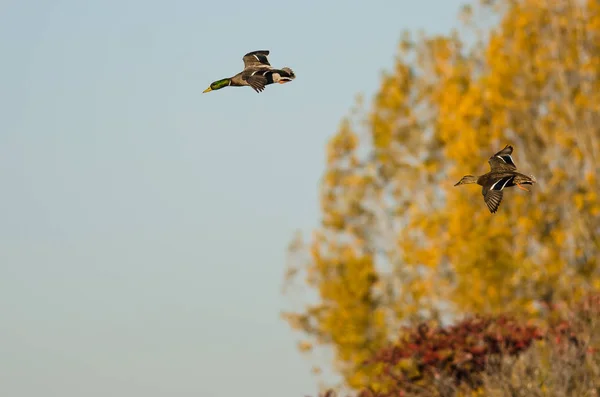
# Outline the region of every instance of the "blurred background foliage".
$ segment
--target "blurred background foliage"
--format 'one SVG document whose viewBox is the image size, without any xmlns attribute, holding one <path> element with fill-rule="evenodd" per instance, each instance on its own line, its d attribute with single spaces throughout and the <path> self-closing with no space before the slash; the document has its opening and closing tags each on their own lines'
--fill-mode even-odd
<svg viewBox="0 0 600 397">
<path fill-rule="evenodd" d="M 460 15 L 461 27 L 447 36 L 429 36 L 405 32 L 400 39 L 394 67 L 383 75 L 376 97 L 367 106 L 360 99 L 327 145 L 327 163 L 321 186 L 321 222 L 308 239 L 300 237 L 292 242 L 285 284 L 306 287 L 287 294 L 303 302 L 282 316 L 301 335 L 300 350 L 310 352 L 324 348 L 333 353 L 333 367 L 349 388 L 358 389 L 368 384 L 372 374 L 362 363 L 396 337 L 401 327 L 428 320 L 444 324 L 471 313 L 493 315 L 504 311 L 543 320 L 554 305 L 573 301 L 600 287 L 599 256 L 600 234 L 599 166 L 600 142 L 600 3 L 596 0 L 489 0 L 465 7 Z M 487 158 L 510 142 L 516 148 L 512 156 L 520 172 L 534 175 L 538 182 L 527 192 L 509 188 L 497 214 L 489 214 L 478 186 L 452 186 L 465 174 L 481 175 L 489 170 Z M 477 26 L 483 15 L 497 20 L 495 26 Z"/>
</svg>

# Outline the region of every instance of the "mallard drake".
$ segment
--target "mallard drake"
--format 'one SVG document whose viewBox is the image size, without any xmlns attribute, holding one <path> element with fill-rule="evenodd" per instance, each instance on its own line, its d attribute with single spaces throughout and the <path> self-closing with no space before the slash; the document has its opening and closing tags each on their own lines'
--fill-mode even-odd
<svg viewBox="0 0 600 397">
<path fill-rule="evenodd" d="M 511 156 L 514 148 L 510 145 L 506 145 L 503 149 L 489 158 L 490 172 L 480 176 L 466 175 L 458 182 L 454 186 L 477 183 L 483 187 L 482 192 L 485 202 L 491 213 L 496 212 L 503 198 L 503 189 L 507 187 L 516 186 L 522 190 L 529 191 L 521 185 L 527 184 L 532 185 L 537 182 L 535 177 L 522 174 L 516 171 L 516 166 Z"/>
<path fill-rule="evenodd" d="M 230 86 L 238 87 L 239 86 L 250 86 L 258 93 L 263 91 L 267 85 L 275 83 L 283 84 L 291 81 L 296 78 L 294 72 L 288 67 L 284 67 L 280 69 L 276 69 L 271 66 L 268 60 L 269 50 L 259 50 L 250 52 L 243 56 L 244 70 L 232 77 L 218 80 L 213 82 L 203 93 L 205 93 Z"/>
</svg>

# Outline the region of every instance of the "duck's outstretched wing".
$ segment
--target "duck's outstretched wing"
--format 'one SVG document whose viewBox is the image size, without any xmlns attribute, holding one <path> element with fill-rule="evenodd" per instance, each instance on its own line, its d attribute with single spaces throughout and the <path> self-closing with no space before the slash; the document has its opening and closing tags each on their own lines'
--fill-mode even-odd
<svg viewBox="0 0 600 397">
<path fill-rule="evenodd" d="M 491 213 L 495 213 L 498 209 L 502 200 L 503 196 L 503 191 L 493 190 L 486 190 L 488 191 L 484 191 L 484 200 Z"/>
<path fill-rule="evenodd" d="M 510 145 L 506 145 L 503 149 L 492 156 L 488 160 L 490 167 L 491 171 L 509 170 L 513 171 L 517 168 L 513 160 L 511 155 L 513 151 L 513 147 Z"/>
<path fill-rule="evenodd" d="M 242 78 L 258 93 L 262 92 L 265 88 L 268 82 L 267 78 L 265 76 L 258 74 L 252 74 L 248 75 L 244 75 Z"/>
<path fill-rule="evenodd" d="M 259 50 L 247 53 L 243 58 L 244 66 L 245 69 L 251 67 L 262 66 L 266 66 L 270 67 L 271 66 L 268 60 L 268 56 L 270 52 L 269 50 Z"/>
<path fill-rule="evenodd" d="M 495 213 L 497 210 L 502 200 L 503 196 L 503 190 L 505 187 L 514 186 L 514 182 L 515 176 L 510 174 L 491 179 L 484 184 L 482 189 L 482 193 L 484 197 L 484 200 L 489 209 L 491 213 Z"/>
</svg>

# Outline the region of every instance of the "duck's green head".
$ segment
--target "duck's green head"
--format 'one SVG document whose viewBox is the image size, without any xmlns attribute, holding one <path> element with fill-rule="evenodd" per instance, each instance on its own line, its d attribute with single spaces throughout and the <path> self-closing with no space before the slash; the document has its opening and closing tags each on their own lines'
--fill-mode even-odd
<svg viewBox="0 0 600 397">
<path fill-rule="evenodd" d="M 231 83 L 231 79 L 229 78 L 223 78 L 225 79 L 218 80 L 210 84 L 210 85 L 207 89 L 202 92 L 205 93 L 223 88 L 230 85 Z"/>
</svg>

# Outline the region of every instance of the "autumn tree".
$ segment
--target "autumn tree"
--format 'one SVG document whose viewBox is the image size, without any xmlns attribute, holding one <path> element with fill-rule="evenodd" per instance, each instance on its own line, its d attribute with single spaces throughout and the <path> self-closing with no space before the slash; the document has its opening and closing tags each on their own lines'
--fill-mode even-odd
<svg viewBox="0 0 600 397">
<path fill-rule="evenodd" d="M 283 315 L 290 325 L 304 334 L 303 350 L 326 346 L 334 355 L 335 368 L 351 388 L 364 387 L 373 369 L 361 364 L 404 325 L 415 321 L 452 319 L 469 312 L 495 313 L 501 310 L 540 314 L 540 303 L 579 298 L 584 291 L 600 288 L 600 199 L 600 3 L 596 0 L 487 0 L 477 7 L 466 9 L 463 29 L 447 36 L 403 35 L 393 69 L 384 75 L 370 108 L 361 104 L 344 120 L 327 146 L 327 164 L 321 188 L 321 223 L 307 242 L 294 241 L 287 282 L 300 281 L 317 299 Z M 453 186 L 464 174 L 483 174 L 489 170 L 488 157 L 509 143 L 515 147 L 513 157 L 520 171 L 534 175 L 538 182 L 527 192 L 509 188 L 497 214 L 489 214 L 478 186 Z M 474 24 L 484 14 L 500 21 L 486 30 Z"/>
</svg>

